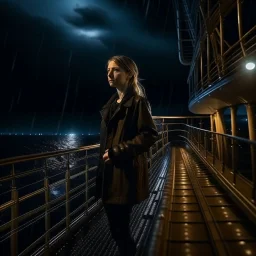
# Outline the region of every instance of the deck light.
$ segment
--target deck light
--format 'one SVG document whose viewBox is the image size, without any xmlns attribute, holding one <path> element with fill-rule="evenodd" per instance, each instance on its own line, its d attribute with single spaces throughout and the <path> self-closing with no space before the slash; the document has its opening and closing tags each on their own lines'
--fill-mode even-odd
<svg viewBox="0 0 256 256">
<path fill-rule="evenodd" d="M 246 69 L 249 70 L 253 70 L 255 67 L 255 63 L 251 62 L 248 62 L 246 65 Z"/>
</svg>

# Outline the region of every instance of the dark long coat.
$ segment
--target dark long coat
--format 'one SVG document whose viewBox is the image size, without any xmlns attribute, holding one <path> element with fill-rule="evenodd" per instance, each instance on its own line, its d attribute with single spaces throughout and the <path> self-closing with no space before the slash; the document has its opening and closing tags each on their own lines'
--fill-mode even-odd
<svg viewBox="0 0 256 256">
<path fill-rule="evenodd" d="M 149 189 L 148 166 L 145 152 L 154 144 L 158 137 L 158 133 L 155 124 L 149 111 L 146 99 L 136 94 L 133 89 L 129 89 L 125 95 L 119 106 L 112 116 L 108 116 L 112 102 L 118 99 L 118 93 L 114 94 L 100 112 L 102 116 L 100 139 L 100 148 L 99 165 L 97 170 L 96 183 L 96 198 L 102 198 L 104 203 L 119 204 L 136 204 L 146 199 L 149 195 Z M 106 149 L 106 143 L 108 132 L 108 124 L 115 121 L 116 131 L 110 139 L 112 140 L 112 146 L 109 150 L 109 157 L 112 162 L 111 167 L 107 166 L 108 164 L 103 162 L 103 156 Z"/>
</svg>

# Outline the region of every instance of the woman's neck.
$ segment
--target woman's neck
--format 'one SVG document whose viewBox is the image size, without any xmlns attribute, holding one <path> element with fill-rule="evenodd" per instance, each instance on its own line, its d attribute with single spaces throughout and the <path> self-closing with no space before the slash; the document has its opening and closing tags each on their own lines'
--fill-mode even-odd
<svg viewBox="0 0 256 256">
<path fill-rule="evenodd" d="M 128 87 L 128 85 L 124 85 L 126 86 L 123 86 L 123 88 L 118 88 L 117 90 L 119 98 L 118 100 L 119 102 L 122 101 L 123 98 Z"/>
</svg>

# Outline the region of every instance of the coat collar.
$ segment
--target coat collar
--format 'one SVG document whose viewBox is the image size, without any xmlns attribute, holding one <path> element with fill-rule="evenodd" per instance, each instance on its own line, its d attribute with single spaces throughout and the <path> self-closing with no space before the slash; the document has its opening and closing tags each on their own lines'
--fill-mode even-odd
<svg viewBox="0 0 256 256">
<path fill-rule="evenodd" d="M 133 96 L 137 95 L 136 94 L 133 88 L 129 88 L 127 91 L 120 104 L 126 107 L 131 107 L 133 99 Z M 116 92 L 117 93 L 113 94 L 106 104 L 102 107 L 102 110 L 108 107 L 110 107 L 110 106 L 114 101 L 118 99 L 118 93 Z"/>
<path fill-rule="evenodd" d="M 110 118 L 112 119 L 120 109 L 122 105 L 123 106 L 127 108 L 132 106 L 133 101 L 134 97 L 136 94 L 133 88 L 131 87 L 129 87 L 121 102 L 119 107 L 115 112 L 113 116 Z M 103 119 L 106 120 L 108 115 L 110 106 L 114 101 L 118 99 L 118 93 L 116 92 L 117 93 L 113 94 L 106 104 L 105 104 L 100 112 L 102 116 Z"/>
</svg>

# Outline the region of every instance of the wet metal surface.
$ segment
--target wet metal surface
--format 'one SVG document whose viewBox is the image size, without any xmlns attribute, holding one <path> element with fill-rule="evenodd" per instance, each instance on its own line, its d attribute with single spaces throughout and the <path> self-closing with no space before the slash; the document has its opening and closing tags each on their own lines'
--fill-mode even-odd
<svg viewBox="0 0 256 256">
<path fill-rule="evenodd" d="M 105 215 L 104 209 L 95 216 L 95 219 L 81 228 L 77 234 L 72 237 L 65 247 L 61 248 L 55 255 L 62 256 L 110 256 L 119 255 L 118 253 L 116 244 L 112 238 L 110 232 L 106 214 Z M 170 154 L 168 150 L 165 155 L 159 158 L 152 167 L 153 170 L 151 174 L 150 185 L 150 196 L 148 200 L 145 200 L 141 203 L 133 207 L 130 226 L 131 233 L 138 247 L 143 243 L 143 240 L 152 220 L 152 215 L 154 215 L 155 205 L 157 200 L 160 200 L 159 193 L 155 189 L 160 180 L 163 180 L 168 169 L 168 163 L 170 158 Z M 161 189 L 159 185 L 157 186 Z"/>
<path fill-rule="evenodd" d="M 168 255 L 199 255 L 200 253 L 204 255 L 212 255 L 212 246 L 211 248 L 209 237 L 202 213 L 189 176 L 186 169 L 183 161 L 181 157 L 180 153 L 176 152 L 176 167 L 174 187 L 173 193 L 172 210 L 169 217 L 169 232 L 167 246 L 168 244 Z M 202 173 L 202 177 L 204 178 L 206 174 Z"/>
<path fill-rule="evenodd" d="M 205 219 L 205 214 L 202 210 L 200 199 L 194 189 L 193 184 L 188 174 L 181 156 L 180 150 L 176 150 L 176 169 L 172 199 L 171 210 L 165 224 L 168 228 L 168 233 L 166 239 L 167 248 L 166 255 L 192 256 L 205 255 L 209 256 L 216 255 L 214 244 L 212 243 L 211 235 L 208 231 L 207 223 Z M 216 226 L 222 241 L 226 249 L 226 255 L 244 256 L 249 255 L 256 255 L 256 227 L 251 223 L 248 220 L 216 182 L 205 167 L 192 155 L 186 152 L 190 158 L 190 169 L 195 172 L 196 180 L 207 206 L 207 211 L 212 217 Z M 70 251 L 70 255 L 117 255 L 116 246 L 110 236 L 105 215 L 100 220 L 96 222 L 93 229 L 87 235 L 83 235 L 83 239 L 77 239 L 76 244 Z M 141 215 L 141 211 L 138 207 L 134 209 L 132 229 L 137 241 L 141 238 L 142 233 L 135 229 L 135 227 L 148 225 L 149 220 L 142 218 L 136 225 L 135 220 L 139 219 L 136 215 Z M 156 193 L 154 198 L 159 198 L 159 193 Z M 148 210 L 144 207 L 144 213 Z M 90 252 L 87 247 L 91 247 Z"/>
<path fill-rule="evenodd" d="M 205 225 L 200 223 L 173 223 L 170 232 L 172 240 L 177 241 L 182 241 L 186 240 L 195 241 L 206 241 L 207 243 L 207 231 Z"/>
<path fill-rule="evenodd" d="M 230 255 L 241 256 L 249 255 L 254 256 L 256 255 L 256 242 L 254 241 L 244 241 L 240 240 L 242 241 L 228 242 L 227 245 L 229 252 Z"/>
<path fill-rule="evenodd" d="M 169 242 L 168 244 L 168 248 L 167 255 L 173 255 L 186 256 L 191 255 L 195 256 L 204 255 L 210 256 L 214 255 L 212 251 L 212 247 L 207 243 L 185 243 L 173 242 Z"/>
<path fill-rule="evenodd" d="M 216 255 L 214 246 L 211 242 L 211 235 L 209 234 L 206 221 L 192 183 L 186 169 L 181 155 L 180 150 L 176 150 L 176 169 L 171 211 L 169 215 L 169 230 L 167 244 L 167 255 L 195 256 L 200 255 Z M 189 155 L 190 159 L 190 167 L 195 174 L 196 181 L 205 200 L 207 208 L 213 219 L 223 243 L 226 251 L 226 255 L 237 255 L 241 256 L 252 255 L 256 255 L 256 229 L 254 225 L 248 221 L 241 211 L 232 201 L 227 194 L 216 182 L 205 167 L 196 158 Z"/>
</svg>

